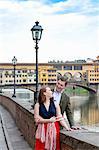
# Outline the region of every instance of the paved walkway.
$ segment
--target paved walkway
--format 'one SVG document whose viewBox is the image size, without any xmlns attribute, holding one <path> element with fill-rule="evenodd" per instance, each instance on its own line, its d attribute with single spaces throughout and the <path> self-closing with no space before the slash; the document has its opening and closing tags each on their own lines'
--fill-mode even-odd
<svg viewBox="0 0 99 150">
<path fill-rule="evenodd" d="M 32 150 L 32 149 L 29 145 L 25 140 L 23 136 L 17 127 L 15 123 L 15 122 L 10 114 L 4 107 L 0 105 L 0 112 L 3 122 L 5 132 L 8 144 L 10 147 L 10 149 L 8 150 Z M 0 120 L 0 150 L 7 150 L 6 144 L 2 128 L 2 124 Z"/>
<path fill-rule="evenodd" d="M 2 126 L 1 117 L 0 118 L 0 150 L 7 150 L 7 147 L 4 135 Z"/>
</svg>

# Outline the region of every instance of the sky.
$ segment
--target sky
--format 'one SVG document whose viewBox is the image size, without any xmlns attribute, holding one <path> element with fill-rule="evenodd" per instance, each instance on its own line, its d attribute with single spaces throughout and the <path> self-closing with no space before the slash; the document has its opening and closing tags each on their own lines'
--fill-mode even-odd
<svg viewBox="0 0 99 150">
<path fill-rule="evenodd" d="M 58 60 L 66 61 L 70 61 L 82 59 L 86 60 L 89 58 L 95 59 L 99 54 L 99 0 L 0 0 L 0 63 L 11 63 L 14 55 L 17 59 L 17 63 L 35 63 L 36 52 L 35 51 L 35 43 L 32 38 L 31 28 L 32 28 L 36 21 L 40 21 L 39 22 L 43 29 L 42 37 L 38 45 L 39 46 L 38 53 L 38 63 L 46 63 L 53 60 L 57 61 Z"/>
</svg>

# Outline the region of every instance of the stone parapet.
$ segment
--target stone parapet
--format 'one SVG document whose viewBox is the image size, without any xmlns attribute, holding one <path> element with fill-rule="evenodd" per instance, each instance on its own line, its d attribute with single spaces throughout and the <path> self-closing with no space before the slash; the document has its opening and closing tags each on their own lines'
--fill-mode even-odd
<svg viewBox="0 0 99 150">
<path fill-rule="evenodd" d="M 31 110 L 31 104 L 28 102 L 26 102 L 18 101 L 17 98 L 13 98 L 9 96 L 0 95 L 0 104 L 2 105 L 10 112 L 14 119 L 19 129 L 26 140 L 30 145 L 33 149 L 34 148 L 35 134 L 35 128 L 34 117 L 33 110 Z"/>
<path fill-rule="evenodd" d="M 99 136 L 99 133 L 90 132 L 87 130 L 83 130 L 69 131 L 71 132 L 61 130 L 60 133 L 61 133 L 60 136 L 61 142 L 61 146 L 62 150 L 99 150 L 99 144 L 98 140 Z"/>
<path fill-rule="evenodd" d="M 0 104 L 1 104 L 10 112 L 14 119 L 19 129 L 26 140 L 34 150 L 35 136 L 35 134 L 36 126 L 35 126 L 33 110 L 31 106 L 31 103 L 27 102 L 21 102 L 23 101 L 16 99 L 18 98 L 13 98 L 8 95 L 8 97 L 6 94 L 6 96 L 2 94 L 1 96 L 0 94 Z M 87 130 L 83 130 L 71 131 L 61 130 L 60 132 L 61 146 L 61 150 L 99 150 L 99 144 L 98 140 L 99 136 L 99 133 L 90 132 Z"/>
</svg>

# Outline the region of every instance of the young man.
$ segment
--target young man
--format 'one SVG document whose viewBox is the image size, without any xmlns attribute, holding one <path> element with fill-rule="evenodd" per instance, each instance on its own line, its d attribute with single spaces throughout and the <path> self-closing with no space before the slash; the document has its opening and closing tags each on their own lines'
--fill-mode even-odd
<svg viewBox="0 0 99 150">
<path fill-rule="evenodd" d="M 64 91 L 64 89 L 65 89 L 67 84 L 67 80 L 66 77 L 62 76 L 57 80 L 55 91 L 53 92 L 54 102 L 56 105 L 59 104 L 61 109 L 61 111 L 62 115 L 65 111 L 66 113 L 66 114 L 69 124 L 72 129 L 80 129 L 78 127 L 74 126 L 74 122 L 71 109 L 70 99 L 66 94 Z"/>
</svg>

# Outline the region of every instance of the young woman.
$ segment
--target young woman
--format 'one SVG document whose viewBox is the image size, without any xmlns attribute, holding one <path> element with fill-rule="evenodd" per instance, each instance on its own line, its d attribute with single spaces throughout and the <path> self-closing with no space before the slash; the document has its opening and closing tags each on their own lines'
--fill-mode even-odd
<svg viewBox="0 0 99 150">
<path fill-rule="evenodd" d="M 34 112 L 34 116 L 36 124 L 37 124 L 36 137 L 35 150 L 60 150 L 60 133 L 59 135 L 60 127 L 59 122 L 67 130 L 72 130 L 67 126 L 65 121 L 61 114 L 59 105 L 55 106 L 55 105 L 52 98 L 52 92 L 50 88 L 48 87 L 44 87 L 42 88 L 41 89 L 39 93 L 38 101 L 39 102 L 35 104 Z"/>
</svg>

